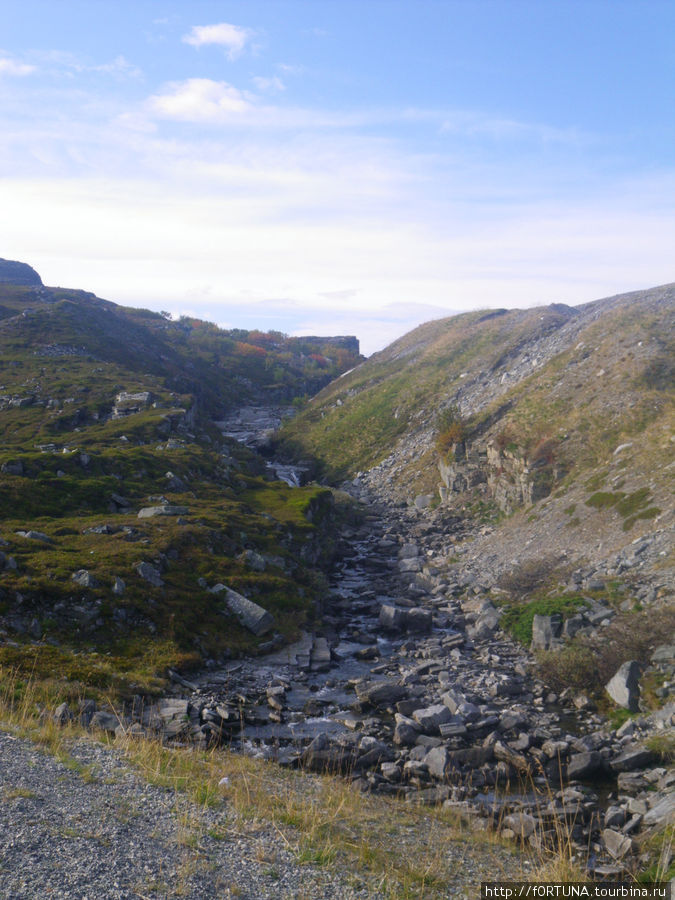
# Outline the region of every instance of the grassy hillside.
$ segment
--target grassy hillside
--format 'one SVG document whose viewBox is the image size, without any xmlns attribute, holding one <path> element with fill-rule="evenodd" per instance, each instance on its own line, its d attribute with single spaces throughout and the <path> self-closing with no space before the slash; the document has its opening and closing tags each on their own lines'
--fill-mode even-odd
<svg viewBox="0 0 675 900">
<path fill-rule="evenodd" d="M 663 428 L 672 420 L 674 286 L 667 287 L 574 309 L 560 305 L 526 310 L 475 312 L 431 322 L 417 328 L 320 392 L 299 417 L 285 427 L 282 445 L 292 452 L 315 454 L 329 478 L 341 479 L 383 461 L 398 443 L 417 434 L 424 437 L 429 451 L 442 428 L 442 412 L 457 407 L 468 441 L 496 439 L 527 457 L 544 441 L 552 440 L 562 469 L 580 472 L 598 464 L 622 442 L 639 435 L 644 443 L 659 442 Z M 422 476 L 426 464 L 435 464 L 437 453 L 402 471 L 401 481 Z"/>
<path fill-rule="evenodd" d="M 171 322 L 165 315 L 121 307 L 83 292 L 1 283 L 0 288 L 0 420 L 3 437 L 0 458 L 0 664 L 71 682 L 70 692 L 89 687 L 133 692 L 158 687 L 169 666 L 186 666 L 252 649 L 261 642 L 241 626 L 210 587 L 222 582 L 271 610 L 280 639 L 292 638 L 314 614 L 316 597 L 322 585 L 321 565 L 330 554 L 328 523 L 335 512 L 331 492 L 315 485 L 294 490 L 266 480 L 263 462 L 248 451 L 223 437 L 211 422 L 242 402 L 289 402 L 314 390 L 360 359 L 354 339 L 290 338 L 277 333 L 223 329 L 194 319 Z M 141 508 L 177 506 L 176 514 L 139 518 Z"/>
</svg>

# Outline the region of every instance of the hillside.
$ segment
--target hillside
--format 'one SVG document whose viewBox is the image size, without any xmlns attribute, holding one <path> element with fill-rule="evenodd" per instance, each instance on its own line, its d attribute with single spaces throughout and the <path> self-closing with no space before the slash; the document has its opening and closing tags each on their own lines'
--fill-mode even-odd
<svg viewBox="0 0 675 900">
<path fill-rule="evenodd" d="M 475 311 L 422 325 L 321 391 L 304 412 L 284 429 L 280 447 L 295 455 L 313 455 L 328 479 L 354 478 L 396 503 L 414 505 L 438 517 L 459 515 L 485 526 L 480 545 L 484 557 L 496 557 L 492 581 L 517 558 L 566 554 L 568 567 L 601 560 L 647 533 L 662 533 L 672 523 L 673 399 L 673 321 L 675 285 L 609 298 L 574 308 L 557 304 L 542 309 Z M 650 568 L 663 568 L 667 560 L 657 556 Z"/>
<path fill-rule="evenodd" d="M 0 569 L 0 664 L 67 679 L 73 696 L 83 683 L 100 689 L 145 690 L 160 685 L 169 665 L 193 665 L 296 635 L 302 623 L 312 618 L 331 544 L 323 533 L 335 510 L 330 492 L 315 485 L 294 490 L 272 478 L 261 459 L 221 433 L 215 422 L 243 403 L 289 405 L 359 362 L 358 343 L 354 338 L 289 338 L 279 333 L 220 329 L 210 323 L 185 318 L 173 323 L 166 314 L 122 307 L 86 292 L 46 287 L 30 267 L 4 261 L 0 266 L 0 413 L 3 441 L 0 451 Z M 275 625 L 258 639 L 210 588 L 222 584 L 265 606 Z"/>
</svg>

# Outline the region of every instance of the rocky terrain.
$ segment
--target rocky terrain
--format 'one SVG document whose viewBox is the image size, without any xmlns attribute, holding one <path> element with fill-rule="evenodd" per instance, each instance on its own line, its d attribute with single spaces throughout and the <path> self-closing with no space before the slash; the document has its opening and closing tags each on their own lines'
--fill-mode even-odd
<svg viewBox="0 0 675 900">
<path fill-rule="evenodd" d="M 291 395 L 250 380 L 255 370 L 270 371 L 280 361 L 279 337 L 225 335 L 239 362 L 270 353 L 270 364 L 235 372 L 243 393 L 219 405 L 198 386 L 221 335 L 193 345 L 198 370 L 190 373 L 185 356 L 157 355 L 154 374 L 141 376 L 130 360 L 101 359 L 100 335 L 84 344 L 73 331 L 37 351 L 41 370 L 23 378 L 31 319 L 66 303 L 52 318 L 61 327 L 73 301 L 109 317 L 122 315 L 103 301 L 60 295 L 31 282 L 13 289 L 0 330 L 15 357 L 6 361 L 8 443 L 0 485 L 10 524 L 3 536 L 0 664 L 5 672 L 36 673 L 51 685 L 65 673 L 59 699 L 41 715 L 126 738 L 159 737 L 168 745 L 201 748 L 222 745 L 290 767 L 346 776 L 359 791 L 440 807 L 478 828 L 490 827 L 527 850 L 569 846 L 577 864 L 598 879 L 648 871 L 672 877 L 672 855 L 663 836 L 674 821 L 675 625 L 671 498 L 668 489 L 673 447 L 672 337 L 673 285 L 583 306 L 474 313 L 423 326 L 329 385 L 299 413 Z M 59 371 L 97 388 L 71 417 Z M 335 365 L 346 369 L 355 347 L 339 337 L 321 345 Z M 138 347 L 154 348 L 167 323 L 153 320 L 151 329 L 134 332 Z M 40 507 L 24 487 L 37 482 L 45 488 Z M 232 388 L 232 371 L 223 363 L 220 378 Z M 307 372 L 287 383 L 302 391 Z M 322 365 L 300 350 L 300 364 Z"/>
</svg>

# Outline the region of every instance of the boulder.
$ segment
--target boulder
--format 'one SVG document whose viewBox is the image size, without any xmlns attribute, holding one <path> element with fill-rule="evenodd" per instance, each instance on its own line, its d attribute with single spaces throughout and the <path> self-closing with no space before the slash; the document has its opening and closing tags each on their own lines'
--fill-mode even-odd
<svg viewBox="0 0 675 900">
<path fill-rule="evenodd" d="M 148 507 L 140 509 L 137 515 L 138 518 L 150 518 L 160 516 L 177 516 L 188 515 L 189 511 L 188 507 L 182 506 L 165 505 L 161 506 Z"/>
<path fill-rule="evenodd" d="M 418 709 L 413 712 L 412 717 L 419 725 L 421 729 L 425 734 L 432 735 L 439 733 L 439 727 L 452 719 L 452 714 L 447 706 L 441 704 L 425 708 Z"/>
<path fill-rule="evenodd" d="M 633 850 L 633 841 L 627 836 L 615 830 L 606 828 L 602 834 L 603 841 L 610 855 L 615 859 L 621 859 Z"/>
<path fill-rule="evenodd" d="M 432 628 L 432 620 L 433 618 L 431 610 L 425 609 L 420 607 L 416 607 L 406 611 L 405 618 L 405 623 L 407 630 L 413 633 L 422 634 L 431 632 Z"/>
<path fill-rule="evenodd" d="M 140 562 L 135 567 L 137 572 L 141 578 L 153 586 L 160 587 L 164 585 L 159 569 L 147 562 Z"/>
<path fill-rule="evenodd" d="M 228 609 L 237 617 L 241 624 L 256 636 L 264 634 L 274 626 L 274 619 L 271 613 L 256 603 L 222 584 L 218 584 L 212 589 L 212 593 L 225 593 L 225 599 Z M 311 653 L 315 652 L 313 647 Z"/>
<path fill-rule="evenodd" d="M 567 775 L 569 780 L 580 779 L 585 779 L 591 777 L 602 767 L 603 763 L 602 757 L 598 751 L 591 751 L 572 754 L 569 760 L 567 770 Z"/>
<path fill-rule="evenodd" d="M 382 681 L 368 684 L 358 684 L 356 687 L 357 696 L 360 702 L 378 707 L 385 707 L 390 706 L 405 697 L 407 691 L 401 686 L 393 682 Z"/>
<path fill-rule="evenodd" d="M 447 749 L 443 746 L 430 749 L 424 758 L 424 762 L 431 776 L 439 780 L 445 779 L 450 762 Z"/>
<path fill-rule="evenodd" d="M 89 724 L 92 729 L 100 729 L 112 734 L 114 734 L 120 722 L 117 715 L 100 710 L 95 712 L 94 712 L 90 720 Z"/>
<path fill-rule="evenodd" d="M 400 631 L 405 627 L 406 619 L 406 610 L 400 608 L 390 604 L 382 604 L 379 616 L 379 623 L 382 628 L 387 631 Z"/>
<path fill-rule="evenodd" d="M 640 692 L 639 685 L 640 667 L 638 661 L 632 660 L 622 664 L 611 680 L 607 684 L 605 689 L 616 704 L 633 712 L 637 712 L 639 708 L 639 702 Z"/>
<path fill-rule="evenodd" d="M 559 638 L 562 632 L 562 618 L 559 614 L 547 615 L 535 615 L 532 624 L 532 649 L 537 649 L 546 650 L 550 649 L 555 639 Z"/>
<path fill-rule="evenodd" d="M 643 823 L 648 826 L 657 825 L 668 825 L 675 822 L 675 792 L 671 792 L 658 801 L 644 816 Z"/>
<path fill-rule="evenodd" d="M 72 574 L 71 579 L 81 587 L 90 588 L 95 588 L 99 586 L 98 580 L 86 569 L 81 569 Z"/>
</svg>

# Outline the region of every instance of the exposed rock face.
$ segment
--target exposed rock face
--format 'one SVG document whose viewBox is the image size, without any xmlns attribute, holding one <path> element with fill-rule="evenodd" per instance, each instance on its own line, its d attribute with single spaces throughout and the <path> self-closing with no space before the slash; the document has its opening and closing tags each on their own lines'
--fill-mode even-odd
<svg viewBox="0 0 675 900">
<path fill-rule="evenodd" d="M 31 286 L 42 286 L 42 281 L 38 273 L 30 266 L 23 262 L 0 259 L 0 283 Z"/>
</svg>

